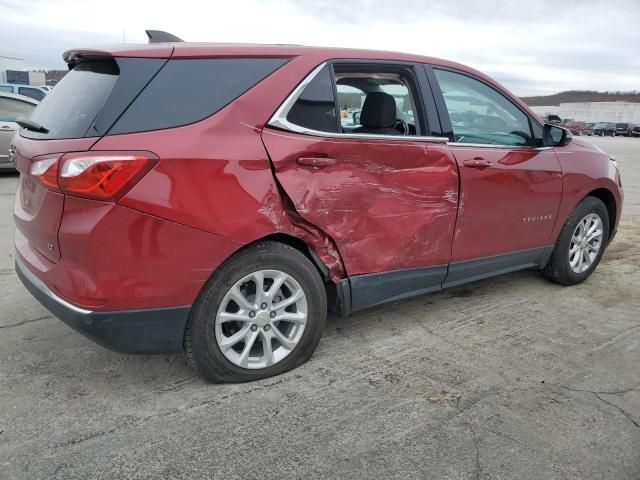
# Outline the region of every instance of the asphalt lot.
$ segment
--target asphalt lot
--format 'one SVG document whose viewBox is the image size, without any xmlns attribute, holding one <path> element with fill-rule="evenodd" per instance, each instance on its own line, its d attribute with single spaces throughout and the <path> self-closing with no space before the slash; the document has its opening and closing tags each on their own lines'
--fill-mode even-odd
<svg viewBox="0 0 640 480">
<path fill-rule="evenodd" d="M 591 479 L 640 479 L 640 138 L 592 138 L 594 142 L 617 157 L 623 172 L 626 200 L 620 232 L 594 275 L 584 284 L 570 288 L 549 284 L 536 272 L 523 272 L 369 310 L 343 320 L 332 318 L 313 360 L 295 371 L 265 381 L 240 385 L 211 385 L 196 377 L 179 356 L 128 356 L 106 351 L 69 329 L 40 306 L 21 285 L 14 272 L 12 204 L 18 177 L 0 173 L 0 376 L 0 478 L 278 478 Z"/>
</svg>

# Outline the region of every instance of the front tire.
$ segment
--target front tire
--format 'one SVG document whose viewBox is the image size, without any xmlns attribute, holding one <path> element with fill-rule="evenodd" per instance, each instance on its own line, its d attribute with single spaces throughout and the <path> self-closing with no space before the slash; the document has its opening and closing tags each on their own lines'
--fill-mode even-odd
<svg viewBox="0 0 640 480">
<path fill-rule="evenodd" d="M 304 254 L 288 245 L 271 241 L 263 241 L 242 250 L 226 261 L 206 284 L 192 308 L 185 333 L 185 350 L 188 363 L 210 381 L 216 383 L 247 382 L 266 378 L 286 372 L 308 361 L 319 342 L 325 325 L 327 308 L 324 285 L 316 268 Z"/>
<path fill-rule="evenodd" d="M 580 283 L 587 279 L 593 272 L 597 266 L 604 252 L 609 235 L 610 222 L 607 209 L 603 202 L 597 198 L 589 196 L 580 202 L 570 215 L 562 229 L 550 258 L 543 270 L 544 275 L 550 280 L 561 285 L 572 285 Z"/>
</svg>

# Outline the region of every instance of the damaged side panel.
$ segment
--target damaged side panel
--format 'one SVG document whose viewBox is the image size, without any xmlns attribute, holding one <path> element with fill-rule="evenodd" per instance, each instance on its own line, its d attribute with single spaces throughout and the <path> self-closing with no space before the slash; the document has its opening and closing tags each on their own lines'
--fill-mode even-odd
<svg viewBox="0 0 640 480">
<path fill-rule="evenodd" d="M 313 226 L 335 242 L 349 276 L 366 273 L 449 264 L 452 238 L 458 203 L 458 170 L 454 159 L 445 147 L 411 139 L 394 141 L 363 139 L 319 138 L 268 129 L 263 130 L 262 137 L 274 167 L 276 177 L 296 211 L 287 213 L 296 225 Z M 335 160 L 335 164 L 321 168 L 299 164 L 299 157 L 325 157 Z"/>
<path fill-rule="evenodd" d="M 184 128 L 105 137 L 98 142 L 96 149 L 128 148 L 133 146 L 155 152 L 162 160 L 119 201 L 121 205 L 179 223 L 186 223 L 190 226 L 238 242 L 238 247 L 276 233 L 283 233 L 294 236 L 305 242 L 327 267 L 333 282 L 345 277 L 340 256 L 334 244 L 322 231 L 300 218 L 292 207 L 288 208 L 273 177 L 272 168 L 260 136 L 260 128 L 233 120 L 236 115 L 241 116 L 244 102 L 236 101 L 207 121 L 190 127 L 190 143 L 181 141 Z M 206 264 L 207 271 L 211 272 L 217 267 Z"/>
</svg>

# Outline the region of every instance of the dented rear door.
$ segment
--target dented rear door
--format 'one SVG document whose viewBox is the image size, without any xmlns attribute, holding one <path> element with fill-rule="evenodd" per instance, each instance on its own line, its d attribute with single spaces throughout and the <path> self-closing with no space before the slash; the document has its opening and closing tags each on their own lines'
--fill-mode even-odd
<svg viewBox="0 0 640 480">
<path fill-rule="evenodd" d="M 448 265 L 451 255 L 451 246 L 458 204 L 458 171 L 455 159 L 444 144 L 425 140 L 418 137 L 403 139 L 382 139 L 331 137 L 319 137 L 268 128 L 263 129 L 262 137 L 274 167 L 276 177 L 285 195 L 290 199 L 299 215 L 329 235 L 336 243 L 348 274 L 353 275 L 429 266 Z"/>
</svg>

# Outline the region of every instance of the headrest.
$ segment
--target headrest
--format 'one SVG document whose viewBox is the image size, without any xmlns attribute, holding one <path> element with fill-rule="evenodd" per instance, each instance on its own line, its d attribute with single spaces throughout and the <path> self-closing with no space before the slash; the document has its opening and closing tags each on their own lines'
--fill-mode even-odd
<svg viewBox="0 0 640 480">
<path fill-rule="evenodd" d="M 369 92 L 366 97 L 362 109 L 360 117 L 360 122 L 363 127 L 378 129 L 392 127 L 397 119 L 396 112 L 396 104 L 393 96 L 384 92 Z"/>
</svg>

